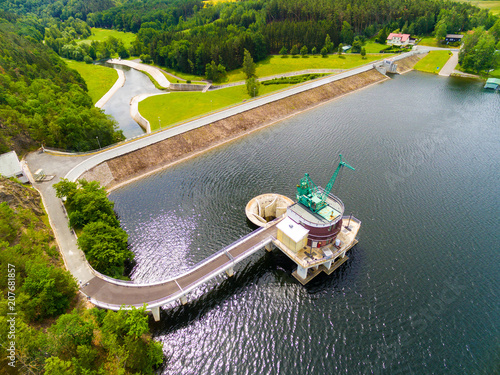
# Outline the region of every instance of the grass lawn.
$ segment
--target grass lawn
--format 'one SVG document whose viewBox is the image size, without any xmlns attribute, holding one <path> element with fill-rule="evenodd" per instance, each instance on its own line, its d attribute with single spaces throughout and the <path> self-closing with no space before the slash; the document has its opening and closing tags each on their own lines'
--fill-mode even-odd
<svg viewBox="0 0 500 375">
<path fill-rule="evenodd" d="M 106 40 L 108 37 L 112 36 L 118 39 L 122 40 L 126 48 L 129 48 L 136 37 L 136 34 L 128 32 L 121 32 L 116 30 L 97 28 L 91 28 L 92 34 L 89 38 L 80 41 L 89 44 L 94 40 L 102 42 Z"/>
<path fill-rule="evenodd" d="M 449 51 L 431 51 L 415 65 L 414 69 L 420 71 L 433 73 L 437 74 L 448 60 L 450 56 Z"/>
<path fill-rule="evenodd" d="M 155 66 L 167 72 L 180 78 L 182 78 L 179 80 L 167 74 L 163 73 L 168 80 L 172 83 L 186 83 L 184 82 L 188 80 L 195 81 L 199 81 L 204 80 L 204 77 L 194 75 L 186 73 L 179 72 L 169 68 L 163 67 L 160 66 L 155 64 L 150 65 Z M 178 80 L 179 82 L 176 81 Z"/>
<path fill-rule="evenodd" d="M 188 119 L 196 117 L 233 105 L 240 103 L 245 100 L 251 99 L 246 90 L 246 85 L 241 85 L 218 90 L 210 91 L 205 93 L 197 92 L 173 92 L 163 95 L 159 95 L 148 98 L 139 103 L 139 110 L 142 116 L 150 121 L 152 131 L 159 129 L 159 117 L 161 121 L 161 127 L 165 128 Z M 280 85 L 261 85 L 259 91 L 259 96 L 292 86 L 288 84 Z"/>
<path fill-rule="evenodd" d="M 78 71 L 87 84 L 88 92 L 91 97 L 94 104 L 112 87 L 118 78 L 118 74 L 114 69 L 107 67 L 79 62 L 73 60 L 63 59 L 71 69 Z"/>
<path fill-rule="evenodd" d="M 457 1 L 464 2 L 468 2 L 475 6 L 476 6 L 482 9 L 488 9 L 490 10 L 492 14 L 500 14 L 500 1 L 485 1 L 465 0 L 459 0 Z"/>
<path fill-rule="evenodd" d="M 359 54 L 343 54 L 341 58 L 337 55 L 329 55 L 324 58 L 319 55 L 310 55 L 304 58 L 300 56 L 294 58 L 289 55 L 285 58 L 276 55 L 270 56 L 256 64 L 256 76 L 263 77 L 290 72 L 299 71 L 309 69 L 349 69 L 391 56 L 390 54 L 371 54 L 366 56 L 363 60 Z M 241 68 L 228 73 L 228 79 L 225 83 L 245 80 L 245 76 Z"/>
<path fill-rule="evenodd" d="M 387 45 L 376 43 L 376 42 L 372 40 L 368 40 L 363 47 L 364 47 L 367 54 L 373 53 L 377 53 L 377 55 L 380 51 L 381 50 L 387 47 Z"/>
<path fill-rule="evenodd" d="M 499 78 L 500 80 L 500 67 L 495 70 L 489 73 L 488 77 L 486 78 Z"/>
<path fill-rule="evenodd" d="M 418 45 L 434 47 L 449 48 L 457 49 L 460 46 L 450 46 L 446 44 L 439 43 L 437 42 L 435 37 L 431 36 L 427 36 L 422 38 L 421 39 L 418 44 Z"/>
</svg>

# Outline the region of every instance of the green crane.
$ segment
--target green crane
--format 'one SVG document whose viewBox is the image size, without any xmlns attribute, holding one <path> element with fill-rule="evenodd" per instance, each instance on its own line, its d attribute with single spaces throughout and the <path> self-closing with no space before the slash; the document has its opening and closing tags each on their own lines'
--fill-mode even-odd
<svg viewBox="0 0 500 375">
<path fill-rule="evenodd" d="M 324 190 L 322 191 L 316 186 L 307 173 L 305 175 L 300 181 L 299 185 L 297 185 L 297 200 L 304 205 L 316 213 L 318 212 L 326 206 L 326 199 L 331 190 L 342 167 L 347 167 L 353 171 L 356 169 L 343 161 L 341 153 L 340 156 L 340 161 L 332 177 Z"/>
</svg>

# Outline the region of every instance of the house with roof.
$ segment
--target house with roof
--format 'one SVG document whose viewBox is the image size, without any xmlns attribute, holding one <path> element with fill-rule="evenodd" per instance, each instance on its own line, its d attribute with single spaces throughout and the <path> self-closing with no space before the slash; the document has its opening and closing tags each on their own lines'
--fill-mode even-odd
<svg viewBox="0 0 500 375">
<path fill-rule="evenodd" d="M 21 181 L 23 183 L 27 183 L 28 179 L 23 170 L 21 164 L 15 151 L 13 151 L 0 155 L 0 174 L 7 178 L 14 177 Z"/>
<path fill-rule="evenodd" d="M 446 43 L 450 43 L 461 42 L 463 35 L 455 34 L 447 34 L 444 41 Z"/>
<path fill-rule="evenodd" d="M 399 46 L 405 46 L 409 44 L 413 44 L 415 40 L 411 38 L 409 34 L 394 33 L 390 33 L 387 38 L 387 44 L 389 44 Z"/>
</svg>

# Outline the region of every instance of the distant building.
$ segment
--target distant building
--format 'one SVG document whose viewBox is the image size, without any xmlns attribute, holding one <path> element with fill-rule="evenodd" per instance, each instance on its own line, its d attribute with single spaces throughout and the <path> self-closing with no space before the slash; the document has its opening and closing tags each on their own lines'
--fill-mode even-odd
<svg viewBox="0 0 500 375">
<path fill-rule="evenodd" d="M 444 41 L 447 43 L 461 42 L 463 35 L 453 34 L 447 34 Z"/>
<path fill-rule="evenodd" d="M 410 44 L 414 44 L 414 39 L 411 38 L 410 34 L 390 33 L 387 38 L 387 44 L 390 44 L 400 46 L 405 46 Z"/>
<path fill-rule="evenodd" d="M 0 155 L 0 174 L 7 178 L 14 177 L 21 181 L 23 183 L 27 183 L 28 179 L 25 175 L 15 151 L 12 151 L 7 153 Z"/>
</svg>

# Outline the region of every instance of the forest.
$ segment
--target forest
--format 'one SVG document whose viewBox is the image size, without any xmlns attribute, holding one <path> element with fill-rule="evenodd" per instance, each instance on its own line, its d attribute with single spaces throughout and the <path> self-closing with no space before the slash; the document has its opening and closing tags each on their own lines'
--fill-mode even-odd
<svg viewBox="0 0 500 375">
<path fill-rule="evenodd" d="M 98 148 L 97 136 L 102 146 L 115 143 L 123 139 L 123 134 L 117 130 L 115 122 L 100 110 L 94 107 L 88 94 L 86 84 L 77 72 L 69 69 L 59 56 L 42 43 L 42 35 L 39 29 L 14 16 L 7 18 L 0 16 L 0 44 L 0 154 L 13 149 L 20 153 L 37 148 L 42 145 L 71 151 L 86 151 Z"/>
<path fill-rule="evenodd" d="M 242 67 L 245 50 L 249 51 L 255 63 L 270 55 L 291 51 L 333 53 L 340 44 L 355 46 L 358 52 L 367 39 L 374 38 L 384 44 L 387 33 L 398 31 L 414 35 L 443 35 L 478 29 L 477 37 L 468 37 L 467 49 L 461 53 L 460 62 L 467 71 L 478 72 L 494 68 L 499 60 L 495 53 L 500 26 L 498 17 L 464 2 L 451 2 L 439 0 L 424 0 L 417 2 L 402 0 L 341 0 L 333 2 L 324 0 L 251 0 L 210 4 L 197 0 L 127 0 L 115 3 L 110 0 L 78 0 L 23 2 L 7 0 L 0 3 L 0 112 L 0 153 L 15 148 L 19 153 L 42 145 L 74 151 L 84 151 L 111 144 L 124 138 L 112 120 L 93 107 L 83 82 L 77 73 L 66 68 L 52 51 L 62 57 L 89 63 L 117 55 L 123 58 L 134 56 L 161 66 L 211 79 L 224 76 L 213 72 L 225 72 Z M 91 26 L 135 32 L 137 37 L 130 47 L 114 37 L 102 42 L 80 43 L 91 34 Z"/>
<path fill-rule="evenodd" d="M 92 105 L 85 83 L 78 73 L 68 68 L 61 57 L 90 63 L 117 55 L 123 58 L 135 56 L 181 72 L 213 77 L 215 71 L 227 71 L 242 67 L 248 53 L 257 62 L 272 54 L 285 54 L 289 51 L 324 51 L 332 54 L 340 44 L 361 44 L 372 37 L 384 43 L 387 33 L 397 31 L 418 35 L 442 36 L 448 33 L 467 33 L 459 59 L 461 66 L 474 72 L 483 72 L 498 63 L 500 19 L 469 4 L 439 0 L 336 0 L 247 0 L 209 4 L 196 0 L 45 0 L 29 1 L 5 0 L 0 2 L 0 154 L 13 149 L 22 154 L 41 145 L 75 151 L 87 151 L 118 142 L 124 138 L 113 120 Z M 15 280 L 16 290 L 17 327 L 18 363 L 25 372 L 52 374 L 112 374 L 150 373 L 163 362 L 162 345 L 151 340 L 144 309 L 116 312 L 88 309 L 77 297 L 78 285 L 64 267 L 47 224 L 48 220 L 33 190 L 0 177 L 4 189 L 17 189 L 36 203 L 24 207 L 0 202 L 0 266 L 14 276 L 0 280 L 0 334 L 2 347 L 6 349 L 9 280 Z M 58 187 L 58 196 L 66 197 L 70 223 L 79 234 L 79 244 L 94 268 L 115 277 L 123 277 L 126 264 L 134 258 L 127 245 L 127 235 L 121 228 L 103 189 L 94 183 L 62 181 Z M 111 38 L 103 42 L 82 43 L 91 33 L 91 26 L 133 32 L 137 37 L 130 47 L 118 40 Z M 4 355 L 0 361 L 3 367 L 7 366 Z"/>
<path fill-rule="evenodd" d="M 186 73 L 205 75 L 207 67 L 214 61 L 216 65 L 221 64 L 227 71 L 242 67 L 244 49 L 248 50 L 256 62 L 271 54 L 277 54 L 283 47 L 289 51 L 293 48 L 301 49 L 305 46 L 310 51 L 323 49 L 327 35 L 332 43 L 327 49 L 331 53 L 339 44 L 352 45 L 355 39 L 362 41 L 380 34 L 385 35 L 396 30 L 414 35 L 425 35 L 433 33 L 437 25 L 441 33 L 459 33 L 478 27 L 491 28 L 498 18 L 469 4 L 434 0 L 411 2 L 403 0 L 352 1 L 342 0 L 333 2 L 321 0 L 274 0 L 270 1 L 252 0 L 207 5 L 199 1 L 170 1 L 148 0 L 139 2 L 127 1 L 121 5 L 97 12 L 88 13 L 85 20 L 89 26 L 109 28 L 137 33 L 137 38 L 129 52 L 133 56 L 143 56 L 145 60 Z M 60 45 L 56 52 L 64 54 Z M 380 41 L 385 44 L 385 37 Z"/>
<path fill-rule="evenodd" d="M 77 282 L 64 267 L 38 193 L 36 190 L 0 176 L 0 189 L 5 200 L 0 203 L 0 264 L 3 276 L 0 280 L 0 367 L 3 373 L 46 374 L 50 375 L 65 374 L 71 375 L 84 374 L 149 374 L 163 362 L 162 344 L 152 340 L 149 333 L 148 318 L 143 308 L 117 312 L 86 308 L 83 298 L 79 297 Z M 15 356 L 8 359 L 11 342 L 14 342 Z M 14 363 L 16 372 L 4 372 L 10 368 L 8 363 Z"/>
</svg>

